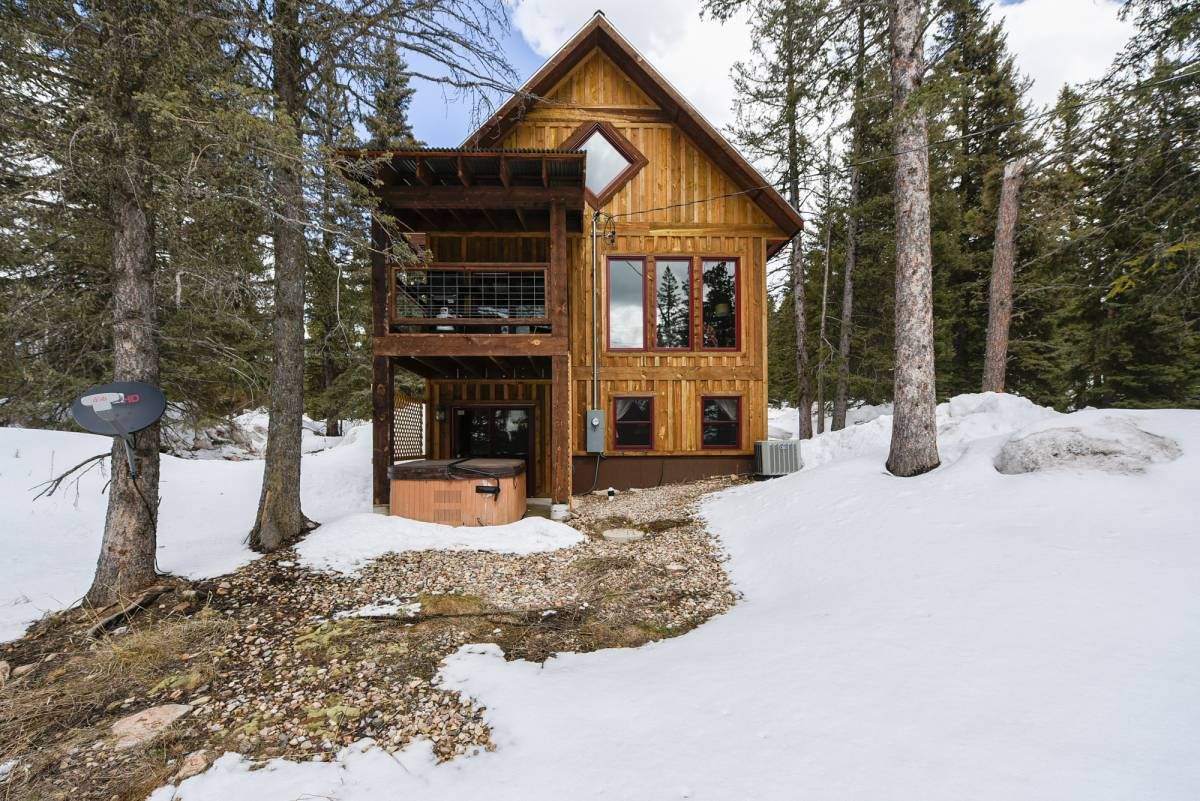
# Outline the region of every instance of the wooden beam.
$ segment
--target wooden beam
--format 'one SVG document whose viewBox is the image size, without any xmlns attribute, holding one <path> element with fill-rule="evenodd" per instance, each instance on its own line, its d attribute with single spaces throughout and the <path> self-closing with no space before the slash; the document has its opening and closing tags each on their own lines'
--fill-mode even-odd
<svg viewBox="0 0 1200 801">
<path fill-rule="evenodd" d="M 549 188 L 550 184 L 548 169 L 548 161 L 543 157 L 541 167 L 541 174 L 543 187 Z"/>
<path fill-rule="evenodd" d="M 370 255 L 371 275 L 372 333 L 376 336 L 386 334 L 388 329 L 389 291 L 391 278 L 387 264 L 387 258 L 389 238 L 380 220 L 373 218 L 371 226 L 371 251 Z"/>
<path fill-rule="evenodd" d="M 434 360 L 427 358 L 409 357 L 409 360 L 421 366 L 427 377 L 440 377 L 449 375 L 444 365 Z"/>
<path fill-rule="evenodd" d="M 569 355 L 559 355 L 552 357 L 551 411 L 551 497 L 553 503 L 570 503 L 572 484 L 572 421 L 573 415 L 571 407 L 571 361 Z"/>
<path fill-rule="evenodd" d="M 497 222 L 495 218 L 489 210 L 485 209 L 480 209 L 480 211 L 487 220 L 490 225 L 497 230 L 500 230 L 500 226 Z"/>
<path fill-rule="evenodd" d="M 424 159 L 418 157 L 415 161 L 416 167 L 415 171 L 417 180 L 426 187 L 432 186 L 432 179 L 430 175 L 429 169 Z"/>
<path fill-rule="evenodd" d="M 388 471 L 394 460 L 394 433 L 393 428 L 394 398 L 393 366 L 391 357 L 376 354 L 372 360 L 373 446 L 372 466 L 373 470 L 373 504 L 378 505 L 388 505 L 390 497 L 390 483 Z"/>
<path fill-rule="evenodd" d="M 489 368 L 499 364 L 493 357 L 478 357 L 466 356 L 464 357 L 456 357 L 469 369 L 483 378 L 489 378 L 502 377 L 505 372 L 501 369 L 499 375 L 489 375 Z"/>
<path fill-rule="evenodd" d="M 467 375 L 473 378 L 482 378 L 483 376 L 471 366 L 466 359 L 454 356 L 449 357 L 450 362 L 454 364 L 458 371 Z"/>
<path fill-rule="evenodd" d="M 465 209 L 488 208 L 545 208 L 557 200 L 576 208 L 583 208 L 584 194 L 582 187 L 494 186 L 439 186 L 425 187 L 393 187 L 381 190 L 381 195 L 387 205 L 400 209 L 416 208 L 439 209 L 454 208 Z"/>
<path fill-rule="evenodd" d="M 373 338 L 373 351 L 376 356 L 395 356 L 430 357 L 460 355 L 485 356 L 540 356 L 563 355 L 567 353 L 567 337 L 544 334 L 516 334 L 416 333 L 412 334 L 387 334 Z"/>
<path fill-rule="evenodd" d="M 565 335 L 569 334 L 568 315 L 568 294 L 569 280 L 567 263 L 566 214 L 565 207 L 560 203 L 556 203 L 551 206 L 550 217 L 550 240 L 549 245 L 550 265 L 549 274 L 546 281 L 548 309 L 552 334 Z"/>
<path fill-rule="evenodd" d="M 502 156 L 499 163 L 499 175 L 501 183 L 506 189 L 511 186 L 511 177 L 508 159 Z"/>
<path fill-rule="evenodd" d="M 529 231 L 529 226 L 523 211 L 519 208 L 513 208 L 522 230 Z"/>
<path fill-rule="evenodd" d="M 464 161 L 463 157 L 460 155 L 456 158 L 457 176 L 464 187 L 470 187 L 472 184 L 472 177 Z"/>
</svg>

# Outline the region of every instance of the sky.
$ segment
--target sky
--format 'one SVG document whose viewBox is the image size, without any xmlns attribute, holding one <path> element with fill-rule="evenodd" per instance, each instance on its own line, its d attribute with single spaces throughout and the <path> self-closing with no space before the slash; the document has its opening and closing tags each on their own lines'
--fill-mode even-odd
<svg viewBox="0 0 1200 801">
<path fill-rule="evenodd" d="M 503 48 L 523 83 L 600 8 L 615 27 L 719 129 L 732 121 L 734 92 L 729 72 L 734 62 L 749 55 L 750 37 L 743 20 L 736 19 L 724 24 L 701 18 L 699 0 L 507 0 L 512 26 Z M 1034 81 L 1030 96 L 1037 105 L 1052 102 L 1064 82 L 1076 83 L 1100 76 L 1131 33 L 1132 26 L 1118 19 L 1119 3 L 1114 0 L 1000 0 L 993 9 L 993 15 L 1002 20 L 1019 68 Z M 410 115 L 418 138 L 431 145 L 457 146 L 475 128 L 468 107 L 460 98 L 444 97 L 439 87 L 419 82 Z"/>
</svg>

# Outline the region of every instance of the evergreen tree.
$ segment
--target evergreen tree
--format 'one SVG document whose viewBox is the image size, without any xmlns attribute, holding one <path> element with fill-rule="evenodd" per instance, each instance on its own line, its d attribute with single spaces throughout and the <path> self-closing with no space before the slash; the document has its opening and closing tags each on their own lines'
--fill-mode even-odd
<svg viewBox="0 0 1200 801">
<path fill-rule="evenodd" d="M 1029 83 L 1017 73 L 1000 24 L 991 20 L 988 6 L 981 0 L 947 0 L 934 44 L 935 52 L 943 54 L 932 74 L 929 89 L 941 109 L 934 114 L 936 129 L 933 139 L 947 138 L 956 141 L 930 148 L 934 202 L 934 258 L 936 266 L 936 315 L 939 396 L 945 396 L 977 390 L 983 362 L 988 312 L 987 299 L 995 221 L 1003 165 L 1027 151 L 1028 144 L 1020 122 L 1025 115 L 1021 98 Z"/>
<path fill-rule="evenodd" d="M 0 14 L 0 107 L 5 112 L 2 215 L 13 223 L 4 236 L 4 279 L 15 290 L 2 311 L 15 328 L 6 336 L 5 349 L 18 368 L 5 370 L 4 380 L 16 382 L 22 397 L 48 388 L 73 391 L 102 378 L 160 383 L 160 334 L 157 297 L 163 264 L 161 219 L 192 214 L 198 155 L 214 145 L 211 122 L 227 113 L 228 99 L 213 90 L 222 75 L 221 45 L 228 33 L 214 7 L 201 3 L 181 9 L 165 3 L 128 1 L 99 7 L 47 1 L 5 7 Z M 155 424 L 133 435 L 129 458 L 123 444 L 113 443 L 107 517 L 95 576 L 85 600 L 100 607 L 128 597 L 155 579 L 160 430 Z M 20 414 L 44 414 L 69 401 L 69 396 L 15 410 Z M 51 246 L 39 253 L 29 249 L 43 243 Z M 25 363 L 39 367 L 22 374 Z"/>
<path fill-rule="evenodd" d="M 411 85 L 406 62 L 394 48 L 384 48 L 377 59 L 375 71 L 366 76 L 366 86 L 373 99 L 371 110 L 362 121 L 369 135 L 363 146 L 368 149 L 393 149 L 419 146 L 408 118 L 408 112 L 415 90 Z"/>
</svg>

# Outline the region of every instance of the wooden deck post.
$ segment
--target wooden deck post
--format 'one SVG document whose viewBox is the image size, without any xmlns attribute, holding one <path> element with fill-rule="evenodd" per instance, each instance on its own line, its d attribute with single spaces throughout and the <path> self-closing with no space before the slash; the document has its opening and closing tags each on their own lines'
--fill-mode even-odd
<svg viewBox="0 0 1200 801">
<path fill-rule="evenodd" d="M 373 356 L 372 396 L 373 412 L 372 422 L 373 436 L 373 505 L 389 505 L 390 497 L 390 486 L 388 471 L 394 460 L 394 395 L 393 366 L 391 356 Z"/>
<path fill-rule="evenodd" d="M 375 354 L 372 365 L 373 505 L 388 505 L 390 497 L 390 484 L 387 474 L 394 457 L 394 387 L 392 357 Z M 387 255 L 389 244 L 387 233 L 378 220 L 372 220 L 371 280 L 372 296 L 372 323 L 373 345 L 377 345 L 388 332 L 387 317 L 389 276 Z"/>
<path fill-rule="evenodd" d="M 551 498 L 553 503 L 569 503 L 572 492 L 573 471 L 572 460 L 572 439 L 571 368 L 569 355 L 552 356 L 551 415 Z"/>
<path fill-rule="evenodd" d="M 567 354 L 552 356 L 551 419 L 551 463 L 552 477 L 551 485 L 552 502 L 565 504 L 570 501 L 572 486 L 572 425 L 574 413 L 571 401 L 571 359 L 568 341 Z M 556 201 L 551 204 L 550 219 L 550 279 L 548 303 L 553 337 L 569 337 L 568 305 L 569 299 L 569 281 L 567 263 L 566 209 L 563 203 Z"/>
</svg>

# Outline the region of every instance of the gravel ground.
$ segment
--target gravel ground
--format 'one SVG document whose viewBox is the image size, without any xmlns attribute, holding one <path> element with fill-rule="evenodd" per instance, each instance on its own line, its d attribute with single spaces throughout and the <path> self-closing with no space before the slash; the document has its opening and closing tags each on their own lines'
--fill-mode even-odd
<svg viewBox="0 0 1200 801">
<path fill-rule="evenodd" d="M 254 756 L 328 759 L 346 744 L 368 736 L 395 750 L 419 736 L 429 738 L 442 759 L 493 746 L 479 708 L 431 683 L 441 660 L 466 642 L 497 642 L 510 658 L 544 660 L 557 652 L 637 645 L 683 633 L 730 607 L 737 598 L 721 565 L 725 557 L 695 516 L 698 497 L 737 482 L 723 478 L 579 500 L 572 524 L 589 535 L 582 545 L 555 552 L 521 556 L 465 552 L 416 552 L 386 555 L 354 577 L 313 573 L 297 565 L 290 551 L 263 558 L 231 575 L 168 594 L 148 617 L 134 622 L 130 631 L 206 619 L 206 640 L 175 655 L 141 686 L 113 688 L 90 713 L 61 722 L 51 742 L 34 743 L 38 757 L 0 751 L 0 762 L 25 759 L 28 769 L 15 768 L 0 784 L 0 798 L 143 798 L 146 788 L 128 780 L 138 766 L 150 787 L 170 778 L 187 753 L 205 761 L 227 749 Z M 46 691 L 59 676 L 42 665 L 61 663 L 73 651 L 91 652 L 68 613 L 0 652 L 13 666 L 39 661 L 38 667 L 0 691 L 0 725 L 11 721 L 3 708 L 23 692 Z M 188 703 L 194 709 L 151 749 L 113 750 L 106 735 L 115 718 L 160 703 Z M 645 531 L 644 539 L 628 543 L 606 542 L 601 532 L 623 526 Z M 407 605 L 405 614 L 380 615 L 380 605 Z M 371 605 L 366 617 L 346 616 Z"/>
</svg>

